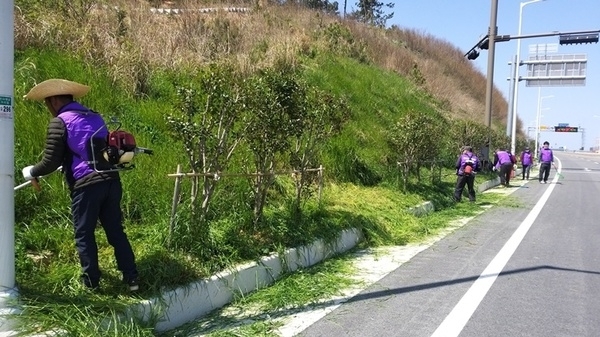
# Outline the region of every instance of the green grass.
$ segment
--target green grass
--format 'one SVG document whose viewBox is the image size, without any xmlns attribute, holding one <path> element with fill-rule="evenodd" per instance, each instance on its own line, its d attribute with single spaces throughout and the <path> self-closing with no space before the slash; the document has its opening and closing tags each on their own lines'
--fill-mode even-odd
<svg viewBox="0 0 600 337">
<path fill-rule="evenodd" d="M 393 179 L 394 172 L 389 171 L 387 162 L 391 154 L 385 145 L 388 130 L 398 119 L 402 112 L 412 110 L 416 111 L 437 113 L 429 97 L 422 91 L 418 89 L 408 80 L 388 71 L 364 64 L 352 59 L 325 56 L 317 59 L 307 65 L 306 77 L 309 83 L 337 95 L 347 98 L 350 103 L 353 113 L 352 121 L 339 137 L 332 143 L 327 158 L 332 162 L 326 162 L 324 167 L 333 167 L 337 180 L 346 176 L 342 170 L 338 168 L 341 163 L 350 162 L 357 157 L 363 164 L 363 170 L 360 183 L 368 185 L 378 183 L 382 180 Z M 336 147 L 354 150 L 341 153 L 335 152 Z M 357 182 L 349 178 L 348 181 Z"/>
<path fill-rule="evenodd" d="M 342 295 L 343 291 L 351 286 L 356 286 L 358 282 L 350 277 L 355 271 L 348 254 L 332 258 L 310 268 L 300 269 L 291 274 L 285 275 L 273 285 L 236 300 L 231 304 L 201 319 L 185 325 L 175 330 L 167 332 L 163 336 L 189 336 L 193 334 L 206 334 L 213 337 L 220 336 L 254 336 L 252 332 L 259 336 L 278 336 L 272 331 L 282 324 L 270 320 L 303 310 L 312 305 L 317 305 L 320 301 L 328 299 L 334 296 Z"/>
<path fill-rule="evenodd" d="M 225 331 L 220 331 L 208 334 L 207 336 L 212 337 L 275 337 L 280 336 L 273 331 L 278 327 L 278 324 L 269 321 L 267 322 L 259 322 L 253 323 L 229 330 Z"/>
</svg>

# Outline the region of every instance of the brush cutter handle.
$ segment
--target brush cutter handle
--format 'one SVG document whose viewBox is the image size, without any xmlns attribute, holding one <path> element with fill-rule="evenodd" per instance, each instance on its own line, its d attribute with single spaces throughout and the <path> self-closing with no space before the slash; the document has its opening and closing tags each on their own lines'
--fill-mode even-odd
<svg viewBox="0 0 600 337">
<path fill-rule="evenodd" d="M 31 184 L 33 187 L 37 192 L 41 191 L 41 186 L 40 188 L 39 180 L 37 178 L 33 178 L 31 181 Z"/>
<path fill-rule="evenodd" d="M 14 191 L 16 191 L 21 189 L 29 185 L 32 185 L 35 190 L 39 192 L 41 189 L 39 182 L 39 179 L 36 177 L 34 178 L 14 187 Z M 60 171 L 62 170 L 62 166 L 61 166 L 55 171 Z"/>
<path fill-rule="evenodd" d="M 25 187 L 29 185 L 32 185 L 35 190 L 39 192 L 41 189 L 39 182 L 37 178 L 33 178 L 32 180 L 27 181 L 24 183 L 14 187 L 14 191 L 16 191 Z"/>
</svg>

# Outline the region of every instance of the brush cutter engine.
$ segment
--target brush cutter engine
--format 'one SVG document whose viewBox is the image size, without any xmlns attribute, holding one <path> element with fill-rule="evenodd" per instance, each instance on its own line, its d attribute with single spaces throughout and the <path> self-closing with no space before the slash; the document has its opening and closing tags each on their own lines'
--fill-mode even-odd
<svg viewBox="0 0 600 337">
<path fill-rule="evenodd" d="M 109 132 L 107 138 L 94 137 L 103 129 L 100 129 L 93 134 L 90 141 L 92 158 L 91 163 L 95 171 L 100 172 L 126 170 L 134 168 L 133 159 L 139 153 L 144 153 L 152 155 L 153 151 L 149 149 L 138 147 L 134 136 L 129 132 L 120 129 L 120 123 L 116 122 L 119 124 L 115 131 Z"/>
<path fill-rule="evenodd" d="M 104 158 L 112 165 L 118 165 L 120 164 L 125 165 L 130 164 L 133 159 L 137 145 L 134 136 L 128 132 L 120 130 L 117 130 L 109 133 L 107 141 L 107 146 L 103 154 Z"/>
</svg>

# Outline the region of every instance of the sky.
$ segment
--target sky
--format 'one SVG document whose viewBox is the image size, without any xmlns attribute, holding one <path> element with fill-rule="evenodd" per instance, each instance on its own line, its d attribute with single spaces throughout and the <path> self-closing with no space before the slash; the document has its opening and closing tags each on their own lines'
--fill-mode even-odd
<svg viewBox="0 0 600 337">
<path fill-rule="evenodd" d="M 570 150 L 579 149 L 582 145 L 586 150 L 600 144 L 600 105 L 597 101 L 600 97 L 600 44 L 558 45 L 559 36 L 521 39 L 520 60 L 528 59 L 530 46 L 545 45 L 557 47 L 555 54 L 585 54 L 588 60 L 585 86 L 543 87 L 526 86 L 525 80 L 519 83 L 517 110 L 516 114 L 523 124 L 523 132 L 534 138 L 538 112 L 538 101 L 541 112 L 540 126 L 555 126 L 561 123 L 579 127 L 579 133 L 547 132 L 540 132 L 540 142 L 548 141 L 553 148 L 564 147 Z M 434 0 L 400 1 L 396 0 L 393 10 L 395 16 L 387 22 L 388 26 L 396 25 L 402 28 L 409 28 L 447 41 L 466 53 L 487 33 L 490 23 L 492 0 Z M 518 0 L 498 0 L 497 21 L 498 35 L 520 36 L 556 32 L 570 32 L 600 30 L 600 0 L 543 0 L 522 6 L 521 27 L 521 34 L 519 34 L 519 22 L 521 3 L 527 2 Z M 511 97 L 510 85 L 511 69 L 510 63 L 517 54 L 517 39 L 505 42 L 496 43 L 493 79 L 495 86 L 501 91 L 508 103 Z M 482 50 L 478 58 L 472 62 L 486 77 L 488 65 L 488 50 Z M 519 72 L 520 77 L 526 75 L 526 65 L 521 65 Z M 482 122 L 484 122 L 484 114 L 482 110 Z"/>
</svg>

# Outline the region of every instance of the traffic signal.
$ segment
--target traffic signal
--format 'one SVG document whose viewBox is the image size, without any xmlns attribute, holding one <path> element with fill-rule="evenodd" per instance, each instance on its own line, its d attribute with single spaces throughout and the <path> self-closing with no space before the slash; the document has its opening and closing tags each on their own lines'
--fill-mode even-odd
<svg viewBox="0 0 600 337">
<path fill-rule="evenodd" d="M 467 54 L 467 58 L 470 60 L 475 60 L 480 55 L 478 51 L 474 49 Z"/>
<path fill-rule="evenodd" d="M 487 38 L 481 42 L 478 46 L 480 49 L 484 50 L 488 50 L 489 48 L 489 38 Z"/>
<path fill-rule="evenodd" d="M 560 45 L 577 44 L 598 43 L 599 39 L 599 33 L 592 33 L 590 34 L 566 34 L 560 35 L 559 40 Z"/>
</svg>

